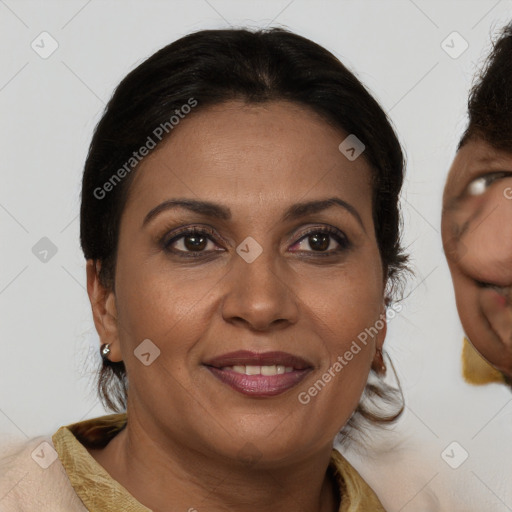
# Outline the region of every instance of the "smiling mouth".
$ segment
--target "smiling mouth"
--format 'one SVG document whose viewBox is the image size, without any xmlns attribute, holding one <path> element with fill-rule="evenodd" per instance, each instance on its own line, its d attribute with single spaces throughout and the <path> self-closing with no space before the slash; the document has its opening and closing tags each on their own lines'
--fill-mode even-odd
<svg viewBox="0 0 512 512">
<path fill-rule="evenodd" d="M 239 351 L 223 355 L 208 361 L 204 365 L 217 379 L 242 394 L 260 398 L 278 395 L 296 386 L 314 368 L 309 362 L 297 356 L 282 352 L 274 352 L 258 353 L 247 351 Z"/>
</svg>

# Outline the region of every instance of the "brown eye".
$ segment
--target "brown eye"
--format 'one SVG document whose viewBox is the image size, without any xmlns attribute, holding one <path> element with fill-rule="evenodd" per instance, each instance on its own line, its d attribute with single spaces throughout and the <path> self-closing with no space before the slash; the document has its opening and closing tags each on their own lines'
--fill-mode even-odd
<svg viewBox="0 0 512 512">
<path fill-rule="evenodd" d="M 184 241 L 184 245 L 187 250 L 194 251 L 201 251 L 207 246 L 208 238 L 203 235 L 193 234 L 195 235 L 189 235 L 182 237 Z"/>
<path fill-rule="evenodd" d="M 331 236 L 327 234 L 323 233 L 316 233 L 318 234 L 309 235 L 308 240 L 310 247 L 315 251 L 324 251 L 328 249 L 331 241 Z"/>
<path fill-rule="evenodd" d="M 162 242 L 163 247 L 166 252 L 172 253 L 185 256 L 199 256 L 219 250 L 213 238 L 213 233 L 204 229 L 194 228 L 192 229 L 186 229 L 181 231 L 168 240 Z"/>
<path fill-rule="evenodd" d="M 324 229 L 315 228 L 306 233 L 295 245 L 307 245 L 312 250 L 302 249 L 294 250 L 291 252 L 315 252 L 324 255 L 336 253 L 348 248 L 350 244 L 346 236 L 340 230 L 329 228 L 322 228 Z"/>
</svg>

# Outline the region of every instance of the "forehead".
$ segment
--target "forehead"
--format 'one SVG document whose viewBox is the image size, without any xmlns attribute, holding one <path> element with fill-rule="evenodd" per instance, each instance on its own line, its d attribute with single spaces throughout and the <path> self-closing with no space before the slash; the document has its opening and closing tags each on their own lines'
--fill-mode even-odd
<svg viewBox="0 0 512 512">
<path fill-rule="evenodd" d="M 358 200 L 366 198 L 371 201 L 371 169 L 363 155 L 352 162 L 342 154 L 338 147 L 348 134 L 333 126 L 309 108 L 283 101 L 258 104 L 246 104 L 240 101 L 231 101 L 199 110 L 182 120 L 169 137 L 140 164 L 131 187 L 138 193 L 129 195 L 139 201 L 144 200 L 148 203 L 167 199 L 169 194 L 215 198 L 241 204 L 259 198 L 260 202 L 285 200 L 294 202 L 310 193 L 314 196 L 334 190 L 349 194 Z"/>
<path fill-rule="evenodd" d="M 453 171 L 456 175 L 473 168 L 494 168 L 509 164 L 512 159 L 512 147 L 510 153 L 505 152 L 497 149 L 482 139 L 474 139 L 467 142 L 458 152 L 454 162 L 454 167 Z"/>
</svg>

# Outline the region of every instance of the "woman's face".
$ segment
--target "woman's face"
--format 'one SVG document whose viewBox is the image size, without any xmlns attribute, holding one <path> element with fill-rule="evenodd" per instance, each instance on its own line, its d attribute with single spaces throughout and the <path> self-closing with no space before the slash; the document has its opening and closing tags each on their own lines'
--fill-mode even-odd
<svg viewBox="0 0 512 512">
<path fill-rule="evenodd" d="M 385 335 L 384 308 L 384 279 L 372 216 L 371 170 L 363 156 L 351 162 L 337 148 L 346 137 L 308 109 L 281 101 L 249 106 L 233 101 L 197 112 L 181 121 L 167 140 L 143 161 L 133 181 L 121 221 L 117 261 L 115 302 L 109 301 L 112 315 L 117 317 L 118 331 L 111 336 L 111 360 L 124 360 L 129 378 L 129 414 L 135 414 L 150 432 L 176 443 L 232 459 L 243 458 L 249 452 L 270 462 L 295 455 L 303 457 L 329 445 L 356 408 L 365 385 L 376 348 L 381 346 Z"/>
<path fill-rule="evenodd" d="M 443 242 L 454 285 L 459 315 L 468 338 L 478 351 L 491 363 L 506 375 L 512 376 L 512 153 L 499 151 L 481 140 L 471 140 L 459 150 L 450 170 L 444 193 L 442 227 Z"/>
</svg>

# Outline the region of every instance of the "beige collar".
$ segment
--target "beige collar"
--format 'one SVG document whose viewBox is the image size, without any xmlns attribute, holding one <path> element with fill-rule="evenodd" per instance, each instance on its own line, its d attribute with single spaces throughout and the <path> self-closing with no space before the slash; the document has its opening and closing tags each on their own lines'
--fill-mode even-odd
<svg viewBox="0 0 512 512">
<path fill-rule="evenodd" d="M 88 510 L 100 510 L 106 512 L 116 512 L 120 510 L 127 512 L 152 512 L 135 499 L 126 489 L 110 476 L 106 470 L 92 457 L 84 445 L 91 447 L 103 447 L 121 430 L 127 425 L 127 413 L 104 416 L 61 427 L 52 437 L 53 443 L 73 488 Z M 338 451 L 333 449 L 330 466 L 338 483 L 342 504 L 338 512 L 385 512 L 378 498 L 358 473 Z"/>
</svg>

